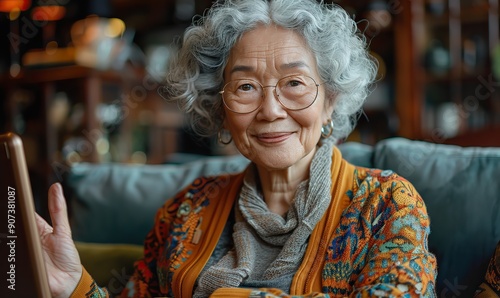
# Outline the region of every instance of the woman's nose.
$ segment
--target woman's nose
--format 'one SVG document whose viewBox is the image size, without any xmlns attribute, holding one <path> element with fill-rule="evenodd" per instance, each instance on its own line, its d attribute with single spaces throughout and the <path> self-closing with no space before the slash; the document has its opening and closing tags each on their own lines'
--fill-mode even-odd
<svg viewBox="0 0 500 298">
<path fill-rule="evenodd" d="M 285 117 L 287 113 L 286 111 L 279 101 L 279 96 L 276 92 L 275 86 L 263 86 L 263 96 L 262 103 L 259 109 L 259 113 L 262 118 L 268 120 L 273 120 L 277 118 Z"/>
</svg>

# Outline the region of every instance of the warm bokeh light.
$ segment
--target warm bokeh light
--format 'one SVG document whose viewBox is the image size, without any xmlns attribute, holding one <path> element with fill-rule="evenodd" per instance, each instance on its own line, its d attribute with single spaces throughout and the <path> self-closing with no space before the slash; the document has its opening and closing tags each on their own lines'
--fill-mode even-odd
<svg viewBox="0 0 500 298">
<path fill-rule="evenodd" d="M 42 21 L 55 21 L 60 20 L 65 16 L 66 12 L 66 8 L 62 6 L 52 5 L 48 6 L 40 6 L 33 8 L 31 15 L 31 16 L 33 20 Z"/>
<path fill-rule="evenodd" d="M 9 71 L 11 76 L 13 77 L 17 77 L 19 74 L 21 70 L 21 68 L 20 64 L 16 63 L 13 63 L 10 67 Z"/>
<path fill-rule="evenodd" d="M 12 10 L 9 13 L 9 19 L 12 21 L 17 20 L 15 19 L 19 18 L 20 14 L 21 14 L 21 10 L 17 8 Z"/>
<path fill-rule="evenodd" d="M 105 33 L 106 36 L 112 38 L 116 38 L 121 36 L 125 30 L 125 24 L 121 19 L 115 18 L 110 18 Z"/>
<path fill-rule="evenodd" d="M 52 55 L 56 53 L 58 49 L 59 46 L 57 42 L 55 41 L 51 41 L 49 42 L 48 42 L 45 48 L 45 52 L 50 55 Z"/>
<path fill-rule="evenodd" d="M 0 11 L 3 12 L 7 12 L 9 13 L 14 10 L 20 11 L 24 11 L 28 9 L 31 5 L 31 0 L 0 0 Z"/>
</svg>

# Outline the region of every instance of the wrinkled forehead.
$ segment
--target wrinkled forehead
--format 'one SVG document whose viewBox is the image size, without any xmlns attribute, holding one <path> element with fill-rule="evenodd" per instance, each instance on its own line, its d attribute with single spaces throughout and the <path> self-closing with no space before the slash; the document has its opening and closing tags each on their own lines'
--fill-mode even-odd
<svg viewBox="0 0 500 298">
<path fill-rule="evenodd" d="M 265 64 L 269 67 L 273 67 L 279 70 L 285 68 L 298 68 L 303 67 L 316 68 L 316 64 L 315 59 L 304 38 L 298 33 L 292 30 L 274 26 L 264 26 L 262 25 L 243 34 L 239 40 L 231 50 L 225 70 L 225 77 L 236 71 L 250 71 L 259 65 L 256 64 Z"/>
</svg>

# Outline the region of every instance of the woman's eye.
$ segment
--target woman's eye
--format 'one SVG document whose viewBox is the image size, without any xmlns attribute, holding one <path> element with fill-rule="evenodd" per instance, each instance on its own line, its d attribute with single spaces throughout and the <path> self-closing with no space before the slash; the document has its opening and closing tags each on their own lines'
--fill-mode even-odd
<svg viewBox="0 0 500 298">
<path fill-rule="evenodd" d="M 300 86 L 302 83 L 300 81 L 296 80 L 292 80 L 288 82 L 288 85 L 292 87 Z"/>
<path fill-rule="evenodd" d="M 302 86 L 306 84 L 305 82 L 306 82 L 305 78 L 301 76 L 288 76 L 290 77 L 286 77 L 280 80 L 279 85 L 285 87 L 297 87 Z"/>
<path fill-rule="evenodd" d="M 305 84 L 303 80 L 296 78 L 291 78 L 287 80 L 286 81 L 284 87 L 288 88 L 303 87 Z"/>
<path fill-rule="evenodd" d="M 248 83 L 246 84 L 240 85 L 238 89 L 244 91 L 251 91 L 251 90 L 255 89 L 253 85 Z"/>
</svg>

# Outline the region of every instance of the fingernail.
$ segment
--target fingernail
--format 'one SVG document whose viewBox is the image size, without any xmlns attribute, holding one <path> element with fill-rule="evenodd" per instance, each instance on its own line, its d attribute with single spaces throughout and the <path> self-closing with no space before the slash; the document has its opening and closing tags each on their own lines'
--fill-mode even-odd
<svg viewBox="0 0 500 298">
<path fill-rule="evenodd" d="M 60 183 L 58 182 L 57 182 L 53 184 L 54 186 L 54 190 L 57 191 L 62 191 L 62 187 Z"/>
</svg>

